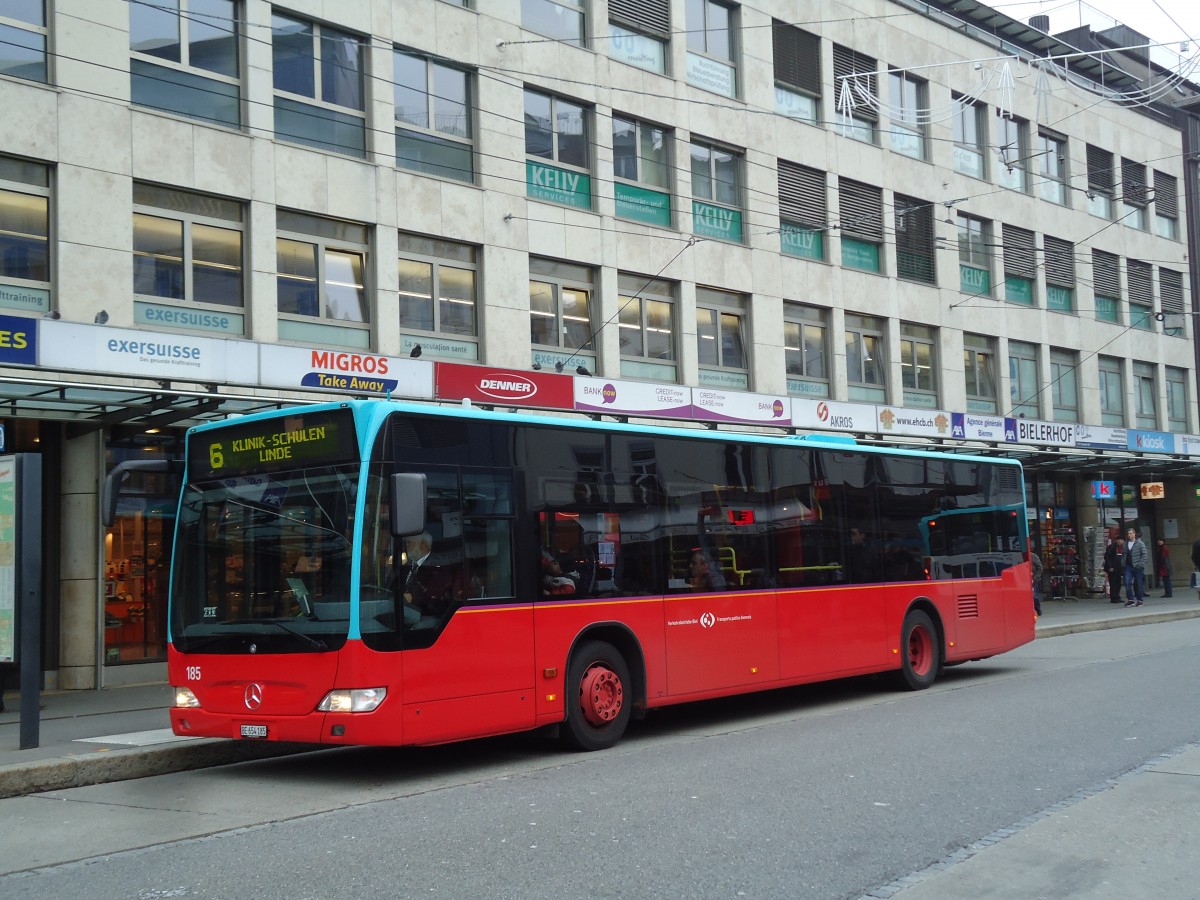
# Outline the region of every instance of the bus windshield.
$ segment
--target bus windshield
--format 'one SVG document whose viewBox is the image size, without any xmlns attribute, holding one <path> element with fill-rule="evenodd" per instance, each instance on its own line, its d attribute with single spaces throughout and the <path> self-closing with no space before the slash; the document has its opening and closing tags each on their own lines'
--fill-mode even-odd
<svg viewBox="0 0 1200 900">
<path fill-rule="evenodd" d="M 351 529 L 358 476 L 357 466 L 346 463 L 189 483 L 183 491 L 176 538 L 171 635 L 175 647 L 185 652 L 234 653 L 275 653 L 318 652 L 340 648 L 347 638 L 350 616 Z"/>
</svg>

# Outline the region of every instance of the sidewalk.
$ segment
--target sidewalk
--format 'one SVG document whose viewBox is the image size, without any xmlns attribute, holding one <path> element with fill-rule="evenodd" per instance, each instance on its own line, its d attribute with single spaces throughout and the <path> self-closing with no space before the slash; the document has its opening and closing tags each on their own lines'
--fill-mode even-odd
<svg viewBox="0 0 1200 900">
<path fill-rule="evenodd" d="M 39 747 L 20 751 L 19 695 L 13 690 L 4 697 L 6 711 L 0 714 L 0 798 L 141 777 L 312 750 L 311 746 L 178 737 L 170 732 L 167 713 L 172 694 L 168 685 L 158 683 L 90 691 L 47 692 L 41 696 Z M 1193 589 L 1182 589 L 1171 599 L 1151 598 L 1140 608 L 1126 608 L 1098 598 L 1046 601 L 1036 629 L 1038 638 L 1088 631 L 1189 618 L 1200 617 L 1200 604 Z"/>
</svg>

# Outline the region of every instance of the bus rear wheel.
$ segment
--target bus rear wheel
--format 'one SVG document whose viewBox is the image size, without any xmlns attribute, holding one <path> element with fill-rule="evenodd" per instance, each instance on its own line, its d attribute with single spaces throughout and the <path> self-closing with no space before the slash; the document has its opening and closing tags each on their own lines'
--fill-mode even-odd
<svg viewBox="0 0 1200 900">
<path fill-rule="evenodd" d="M 616 744 L 624 733 L 630 718 L 633 698 L 628 692 L 631 683 L 628 666 L 617 649 L 604 641 L 586 641 L 573 654 L 569 665 L 566 685 L 567 695 L 566 727 L 563 733 L 564 742 L 573 749 L 588 751 L 605 749 Z"/>
<path fill-rule="evenodd" d="M 904 619 L 901 637 L 901 680 L 908 690 L 922 690 L 932 685 L 942 667 L 939 639 L 931 617 L 923 610 L 911 610 Z"/>
</svg>

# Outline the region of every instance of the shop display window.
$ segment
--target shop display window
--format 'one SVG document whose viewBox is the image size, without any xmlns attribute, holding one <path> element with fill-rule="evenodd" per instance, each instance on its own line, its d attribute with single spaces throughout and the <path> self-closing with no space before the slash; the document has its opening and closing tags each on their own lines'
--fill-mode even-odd
<svg viewBox="0 0 1200 900">
<path fill-rule="evenodd" d="M 179 486 L 176 475 L 132 473 L 123 490 L 115 521 L 105 532 L 102 580 L 104 603 L 104 658 L 106 665 L 166 659 L 167 627 L 167 589 L 170 561 L 171 538 Z M 106 446 L 106 471 L 124 460 L 179 456 L 183 451 L 175 434 L 150 434 L 134 429 L 115 429 Z"/>
</svg>

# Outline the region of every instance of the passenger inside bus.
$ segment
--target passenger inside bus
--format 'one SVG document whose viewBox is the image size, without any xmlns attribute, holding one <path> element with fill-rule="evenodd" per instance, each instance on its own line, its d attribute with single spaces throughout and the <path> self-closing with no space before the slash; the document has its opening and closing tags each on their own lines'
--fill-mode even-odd
<svg viewBox="0 0 1200 900">
<path fill-rule="evenodd" d="M 711 573 L 711 564 L 706 553 L 700 548 L 694 548 L 691 552 L 689 564 L 688 579 L 688 584 L 691 589 L 697 591 L 710 591 L 714 589 L 714 580 Z"/>
<path fill-rule="evenodd" d="M 573 596 L 577 591 L 579 576 L 579 572 L 564 573 L 560 563 L 549 549 L 543 548 L 541 552 L 542 574 L 542 593 L 546 596 Z"/>
</svg>

